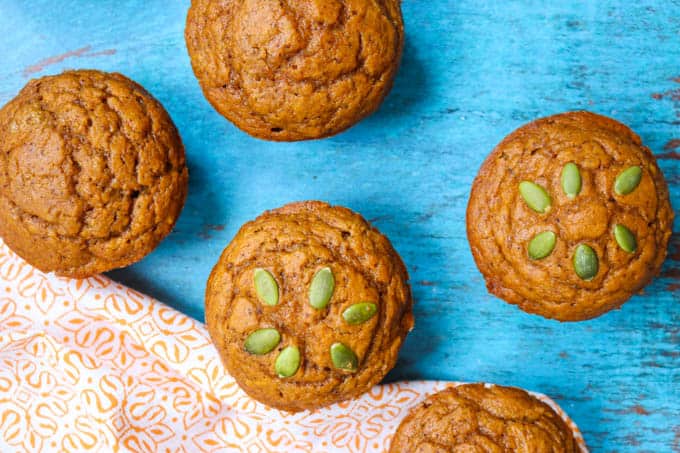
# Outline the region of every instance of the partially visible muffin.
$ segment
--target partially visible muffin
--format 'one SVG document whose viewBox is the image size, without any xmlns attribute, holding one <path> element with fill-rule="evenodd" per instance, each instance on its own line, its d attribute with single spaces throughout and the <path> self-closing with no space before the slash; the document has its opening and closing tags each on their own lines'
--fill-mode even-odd
<svg viewBox="0 0 680 453">
<path fill-rule="evenodd" d="M 266 405 L 289 411 L 313 409 L 359 396 L 381 380 L 395 364 L 400 347 L 413 325 L 412 300 L 406 267 L 388 240 L 360 216 L 347 209 L 320 202 L 300 202 L 267 212 L 243 226 L 223 253 L 209 278 L 206 293 L 206 317 L 207 327 L 227 369 L 245 392 Z"/>
<path fill-rule="evenodd" d="M 674 215 L 670 204 L 668 187 L 652 153 L 628 127 L 612 119 L 580 110 L 537 120 L 518 129 L 502 141 L 484 162 L 473 184 L 467 211 L 467 233 L 473 255 L 490 292 L 528 312 L 563 321 L 576 321 L 592 318 L 618 307 L 648 284 L 659 271 L 666 256 Z"/>
<path fill-rule="evenodd" d="M 183 145 L 177 130 L 161 104 L 139 85 L 120 74 L 86 70 L 79 70 L 29 81 L 19 94 L 0 110 L 0 236 L 13 251 L 40 270 L 65 276 L 82 278 L 134 263 L 152 251 L 172 229 L 182 209 L 187 192 L 188 176 Z"/>
<path fill-rule="evenodd" d="M 303 0 L 292 2 L 217 0 L 192 0 L 187 20 L 185 35 L 193 69 L 208 100 L 217 111 L 247 133 L 260 138 L 279 141 L 292 141 L 321 138 L 341 132 L 376 110 L 390 89 L 400 61 L 404 39 L 404 30 L 399 0 Z"/>
<path fill-rule="evenodd" d="M 494 452 L 502 453 L 522 452 L 543 453 L 569 453 L 581 451 L 574 432 L 553 408 L 522 389 L 484 384 L 465 384 L 446 389 L 431 396 L 410 412 L 400 425 L 392 440 L 390 453 Z"/>
</svg>

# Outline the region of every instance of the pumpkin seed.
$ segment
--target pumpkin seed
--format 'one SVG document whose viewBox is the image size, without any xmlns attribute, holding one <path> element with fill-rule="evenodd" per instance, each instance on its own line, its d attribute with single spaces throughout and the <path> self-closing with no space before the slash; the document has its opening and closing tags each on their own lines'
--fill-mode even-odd
<svg viewBox="0 0 680 453">
<path fill-rule="evenodd" d="M 585 244 L 581 244 L 577 246 L 573 259 L 573 264 L 576 274 L 582 279 L 587 281 L 592 279 L 597 275 L 599 268 L 598 258 L 596 252 L 589 246 Z"/>
<path fill-rule="evenodd" d="M 377 311 L 377 305 L 373 303 L 369 302 L 363 302 L 352 305 L 345 310 L 342 315 L 345 321 L 349 324 L 354 325 L 363 323 L 367 321 L 375 315 Z"/>
<path fill-rule="evenodd" d="M 258 296 L 261 301 L 267 305 L 274 306 L 278 304 L 279 296 L 279 288 L 274 278 L 270 272 L 261 268 L 257 268 L 254 272 L 254 285 Z"/>
<path fill-rule="evenodd" d="M 538 234 L 531 239 L 528 246 L 528 254 L 531 259 L 535 260 L 539 260 L 544 258 L 551 254 L 556 244 L 556 234 L 551 231 L 545 231 Z"/>
<path fill-rule="evenodd" d="M 293 376 L 297 372 L 300 365 L 300 352 L 298 348 L 294 346 L 288 346 L 281 351 L 275 362 L 275 371 L 280 378 L 285 378 Z"/>
<path fill-rule="evenodd" d="M 528 206 L 533 210 L 539 213 L 546 213 L 551 204 L 551 199 L 546 190 L 538 184 L 528 181 L 522 181 L 519 185 L 519 190 L 522 197 Z"/>
<path fill-rule="evenodd" d="M 265 329 L 260 329 L 253 332 L 248 336 L 244 344 L 245 350 L 251 354 L 262 355 L 269 353 L 278 345 L 281 339 L 280 333 L 275 328 L 263 328 Z"/>
<path fill-rule="evenodd" d="M 335 283 L 333 274 L 330 268 L 326 267 L 318 271 L 313 278 L 309 288 L 308 296 L 310 305 L 317 310 L 325 308 L 329 302 L 334 290 L 334 285 Z"/>
<path fill-rule="evenodd" d="M 341 343 L 335 343 L 331 345 L 330 350 L 331 359 L 334 366 L 339 369 L 346 371 L 353 372 L 357 371 L 358 365 L 358 359 L 355 353 L 347 346 Z"/>
<path fill-rule="evenodd" d="M 616 241 L 621 248 L 625 251 L 631 253 L 635 253 L 637 246 L 636 239 L 634 235 L 628 228 L 621 224 L 617 224 L 614 228 L 614 234 Z"/>
<path fill-rule="evenodd" d="M 638 186 L 641 180 L 642 172 L 641 168 L 638 166 L 633 166 L 628 168 L 619 174 L 616 179 L 614 188 L 616 193 L 619 195 L 627 195 L 634 191 Z"/>
<path fill-rule="evenodd" d="M 570 198 L 574 198 L 580 193 L 582 186 L 582 182 L 580 172 L 578 166 L 571 162 L 564 165 L 561 175 L 561 183 L 564 193 Z"/>
</svg>

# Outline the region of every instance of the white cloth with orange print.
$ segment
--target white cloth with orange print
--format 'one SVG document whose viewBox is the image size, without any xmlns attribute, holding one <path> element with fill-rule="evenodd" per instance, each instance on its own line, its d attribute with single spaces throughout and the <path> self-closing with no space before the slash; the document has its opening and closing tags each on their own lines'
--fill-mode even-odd
<svg viewBox="0 0 680 453">
<path fill-rule="evenodd" d="M 313 412 L 290 414 L 271 409 L 247 397 L 223 368 L 202 324 L 150 298 L 103 277 L 73 280 L 43 274 L 16 257 L 0 240 L 0 451 L 55 452 L 212 452 L 233 451 L 258 452 L 379 452 L 387 450 L 391 436 L 408 411 L 428 394 L 450 385 L 442 382 L 412 382 L 377 386 L 362 398 Z"/>
</svg>

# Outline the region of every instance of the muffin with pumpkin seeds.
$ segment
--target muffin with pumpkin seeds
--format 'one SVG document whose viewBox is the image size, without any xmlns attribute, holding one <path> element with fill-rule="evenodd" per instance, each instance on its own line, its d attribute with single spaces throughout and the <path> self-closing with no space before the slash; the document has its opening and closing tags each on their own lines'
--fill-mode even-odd
<svg viewBox="0 0 680 453">
<path fill-rule="evenodd" d="M 389 453 L 432 452 L 551 452 L 574 453 L 587 451 L 577 428 L 559 408 L 553 407 L 538 396 L 514 387 L 476 383 L 456 385 L 431 395 L 412 410 L 401 423 L 391 442 Z"/>
<path fill-rule="evenodd" d="M 381 380 L 394 365 L 400 348 L 407 334 L 413 328 L 412 299 L 406 268 L 387 238 L 355 212 L 321 202 L 311 201 L 290 204 L 265 213 L 243 226 L 222 254 L 208 281 L 206 293 L 206 320 L 208 329 L 227 369 L 246 393 L 266 405 L 289 411 L 313 409 L 359 396 Z"/>
<path fill-rule="evenodd" d="M 528 312 L 563 321 L 576 321 L 592 318 L 618 307 L 649 283 L 662 267 L 672 230 L 673 216 L 667 185 L 652 153 L 628 127 L 612 119 L 580 110 L 537 120 L 518 129 L 503 140 L 487 158 L 474 181 L 467 210 L 467 233 L 473 255 L 490 292 Z"/>
</svg>

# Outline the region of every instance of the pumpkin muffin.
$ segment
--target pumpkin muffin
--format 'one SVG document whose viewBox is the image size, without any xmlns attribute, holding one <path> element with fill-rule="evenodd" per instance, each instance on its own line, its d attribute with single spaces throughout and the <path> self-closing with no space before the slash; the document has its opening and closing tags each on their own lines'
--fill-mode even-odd
<svg viewBox="0 0 680 453">
<path fill-rule="evenodd" d="M 359 396 L 381 380 L 394 367 L 401 344 L 413 326 L 412 299 L 406 268 L 388 240 L 360 216 L 345 208 L 331 206 L 323 202 L 311 201 L 290 204 L 264 214 L 243 226 L 223 253 L 208 279 L 206 295 L 206 317 L 207 327 L 227 369 L 246 393 L 266 405 L 291 412 L 321 407 Z"/>
<path fill-rule="evenodd" d="M 293 141 L 320 138 L 336 134 L 350 127 L 377 109 L 391 87 L 400 61 L 404 39 L 404 30 L 399 0 L 303 0 L 291 2 L 248 0 L 192 0 L 188 14 L 185 35 L 192 66 L 206 97 L 216 110 L 244 131 L 256 137 L 278 141 Z"/>
<path fill-rule="evenodd" d="M 65 276 L 82 278 L 134 263 L 152 251 L 172 229 L 181 211 L 187 192 L 188 174 L 183 146 L 178 132 L 161 104 L 139 85 L 120 74 L 80 70 L 30 81 L 17 96 L 0 110 L 0 236 L 13 251 L 40 270 Z"/>
<path fill-rule="evenodd" d="M 545 453 L 569 453 L 582 451 L 573 430 L 553 408 L 522 389 L 484 384 L 464 384 L 447 389 L 432 395 L 410 412 L 400 425 L 392 440 L 390 453 L 494 452 L 502 453 L 522 452 Z"/>
<path fill-rule="evenodd" d="M 563 321 L 577 321 L 592 318 L 618 307 L 648 284 L 659 271 L 665 258 L 674 216 L 670 203 L 667 185 L 652 153 L 628 127 L 610 118 L 583 111 L 561 114 L 537 120 L 522 127 L 503 140 L 484 162 L 474 182 L 467 210 L 467 231 L 472 253 L 490 292 L 528 312 Z"/>
</svg>

